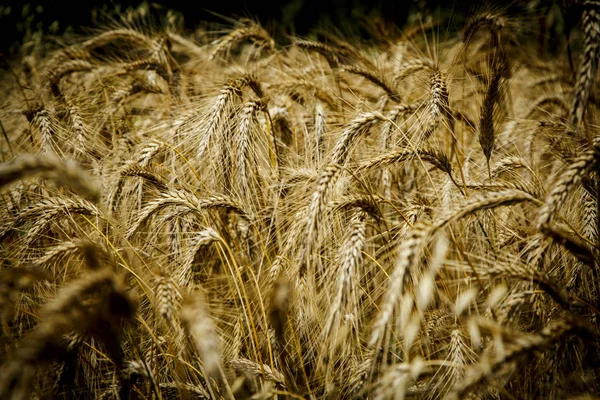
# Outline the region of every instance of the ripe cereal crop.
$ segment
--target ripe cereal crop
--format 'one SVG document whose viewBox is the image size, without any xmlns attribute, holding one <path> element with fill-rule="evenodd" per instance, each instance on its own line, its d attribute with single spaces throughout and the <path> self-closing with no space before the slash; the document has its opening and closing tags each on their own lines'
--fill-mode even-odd
<svg viewBox="0 0 600 400">
<path fill-rule="evenodd" d="M 401 28 L 363 21 L 367 35 L 347 35 L 327 29 L 309 37 L 289 36 L 283 41 L 253 19 L 230 20 L 226 32 L 203 23 L 193 33 L 182 30 L 173 12 L 151 18 L 147 4 L 117 15 L 85 36 L 67 35 L 23 47 L 15 57 L 3 59 L 0 112 L 0 399 L 595 399 L 600 397 L 600 139 L 597 80 L 600 51 L 600 2 L 575 0 L 552 3 L 529 1 L 521 15 L 493 7 L 418 16 Z"/>
</svg>

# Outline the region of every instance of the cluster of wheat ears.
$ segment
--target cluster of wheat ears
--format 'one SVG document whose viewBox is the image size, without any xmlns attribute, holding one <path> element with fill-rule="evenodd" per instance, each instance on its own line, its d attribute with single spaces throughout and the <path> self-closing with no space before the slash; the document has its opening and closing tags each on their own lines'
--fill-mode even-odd
<svg viewBox="0 0 600 400">
<path fill-rule="evenodd" d="M 186 38 L 173 22 L 143 23 L 147 8 L 136 9 L 108 28 L 66 44 L 24 48 L 22 57 L 9 64 L 2 79 L 0 193 L 0 360 L 0 399 L 53 398 L 58 399 L 283 398 L 456 399 L 467 398 L 596 398 L 600 392 L 600 277 L 598 197 L 600 176 L 599 98 L 594 90 L 600 47 L 600 3 L 572 3 L 565 14 L 578 20 L 569 37 L 570 54 L 552 58 L 536 41 L 537 25 L 496 12 L 474 13 L 456 30 L 433 19 L 410 24 L 401 32 L 374 25 L 369 41 L 346 40 L 324 31 L 321 41 L 292 38 L 289 45 L 280 45 L 256 22 L 241 19 L 225 34 L 202 28 Z M 562 14 L 551 6 L 542 17 L 550 27 Z"/>
</svg>

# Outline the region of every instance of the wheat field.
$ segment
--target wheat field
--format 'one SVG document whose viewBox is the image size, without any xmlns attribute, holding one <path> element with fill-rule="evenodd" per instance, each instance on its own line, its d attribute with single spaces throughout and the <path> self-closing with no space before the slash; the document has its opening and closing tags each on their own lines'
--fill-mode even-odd
<svg viewBox="0 0 600 400">
<path fill-rule="evenodd" d="M 582 0 L 547 6 L 534 2 L 529 14 L 514 16 L 502 9 L 458 10 L 445 17 L 419 16 L 400 29 L 372 21 L 365 25 L 370 37 L 344 36 L 332 29 L 280 43 L 255 20 L 229 21 L 226 31 L 204 24 L 192 33 L 183 31 L 172 13 L 151 20 L 146 4 L 114 19 L 85 36 L 66 36 L 28 46 L 2 67 L 0 198 L 0 399 L 559 399 L 597 399 L 600 395 L 600 243 L 599 238 L 600 102 L 595 85 L 600 48 L 600 3 Z"/>
</svg>

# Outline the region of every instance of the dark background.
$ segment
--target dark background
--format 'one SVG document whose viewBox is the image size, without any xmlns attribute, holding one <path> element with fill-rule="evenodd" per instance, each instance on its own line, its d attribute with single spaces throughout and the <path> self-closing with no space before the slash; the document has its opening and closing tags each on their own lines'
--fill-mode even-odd
<svg viewBox="0 0 600 400">
<path fill-rule="evenodd" d="M 278 40 L 288 33 L 304 36 L 315 27 L 334 26 L 344 31 L 351 30 L 356 27 L 361 19 L 374 17 L 385 24 L 392 24 L 400 27 L 406 23 L 408 16 L 420 12 L 422 16 L 430 12 L 444 12 L 465 15 L 484 4 L 485 8 L 494 8 L 493 1 L 454 0 L 450 1 L 434 0 L 284 0 L 274 3 L 252 0 L 232 0 L 186 1 L 182 0 L 162 1 L 152 1 L 164 10 L 169 8 L 182 13 L 186 29 L 193 29 L 202 21 L 227 22 L 215 14 L 230 17 L 252 17 L 258 19 Z M 54 0 L 8 0 L 0 3 L 0 53 L 11 54 L 18 50 L 21 44 L 42 33 L 61 35 L 68 31 L 79 33 L 85 32 L 85 27 L 98 26 L 98 21 L 94 20 L 93 8 L 114 9 L 117 4 L 123 9 L 139 5 L 142 1 Z M 496 3 L 504 7 L 507 2 L 497 0 Z M 512 1 L 510 8 L 520 1 Z"/>
</svg>

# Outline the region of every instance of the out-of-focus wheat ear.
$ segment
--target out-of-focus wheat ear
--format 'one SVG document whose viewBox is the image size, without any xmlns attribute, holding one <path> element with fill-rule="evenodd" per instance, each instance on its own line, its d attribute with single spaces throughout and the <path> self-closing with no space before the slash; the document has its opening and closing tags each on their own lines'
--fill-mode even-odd
<svg viewBox="0 0 600 400">
<path fill-rule="evenodd" d="M 461 380 L 464 374 L 464 370 L 474 363 L 477 358 L 477 354 L 469 345 L 465 339 L 460 329 L 456 328 L 452 330 L 450 342 L 448 348 L 448 354 L 446 360 L 450 363 L 449 367 L 439 378 L 439 383 L 436 382 L 436 392 L 443 396 L 447 395 L 448 391 Z"/>
<path fill-rule="evenodd" d="M 325 137 L 327 133 L 327 127 L 325 111 L 323 105 L 320 101 L 316 101 L 314 108 L 314 134 L 315 140 L 314 161 L 319 165 L 321 164 L 325 150 Z"/>
<path fill-rule="evenodd" d="M 401 98 L 399 94 L 389 83 L 384 80 L 386 79 L 375 72 L 368 69 L 358 66 L 343 65 L 341 69 L 346 72 L 360 76 L 366 79 L 372 83 L 380 87 L 387 94 L 388 98 L 397 103 L 401 103 Z"/>
<path fill-rule="evenodd" d="M 420 257 L 421 252 L 426 245 L 433 228 L 431 225 L 420 222 L 418 222 L 412 227 L 410 232 L 400 246 L 397 260 L 389 280 L 388 286 L 383 297 L 379 312 L 375 320 L 368 343 L 370 348 L 375 352 L 374 356 L 377 361 L 373 366 L 374 371 L 380 368 L 378 364 L 385 364 L 384 360 L 387 349 L 387 345 L 385 339 L 388 335 L 390 327 L 393 323 L 394 311 L 398 305 L 398 301 L 404 293 L 405 286 L 410 276 L 411 270 L 418 261 Z"/>
<path fill-rule="evenodd" d="M 94 180 L 89 177 L 88 174 L 73 162 L 66 162 L 53 155 L 34 155 L 22 154 L 13 160 L 5 163 L 0 163 L 0 189 L 18 180 L 24 179 L 33 175 L 38 175 L 42 177 L 52 179 L 60 185 L 70 187 L 78 193 L 93 201 L 98 201 L 100 197 L 99 189 Z"/>
<path fill-rule="evenodd" d="M 24 400 L 30 398 L 33 385 L 32 385 L 35 374 L 35 366 L 53 359 L 61 355 L 67 348 L 66 343 L 58 332 L 48 327 L 45 329 L 38 327 L 34 332 L 28 336 L 14 353 L 10 359 L 6 359 L 0 369 L 0 398 L 7 399 L 17 399 Z"/>
<path fill-rule="evenodd" d="M 217 382 L 223 382 L 223 373 L 218 337 L 214 329 L 214 324 L 208 307 L 201 292 L 196 292 L 193 294 L 185 297 L 182 302 L 182 306 L 180 316 L 191 341 L 195 348 L 202 363 L 202 368 L 209 387 L 214 390 L 209 379 L 213 379 Z"/>
<path fill-rule="evenodd" d="M 246 40 L 250 40 L 262 48 L 265 48 L 271 52 L 275 51 L 275 45 L 274 41 L 265 29 L 255 23 L 251 23 L 251 24 L 234 30 L 223 38 L 221 38 L 208 56 L 209 60 L 212 60 L 224 54 L 228 53 L 235 45 Z"/>
<path fill-rule="evenodd" d="M 547 195 L 545 203 L 539 210 L 536 225 L 539 230 L 542 225 L 550 222 L 554 214 L 564 202 L 572 188 L 579 184 L 592 168 L 595 163 L 595 149 L 591 149 L 575 159 L 564 171 L 559 178 L 554 184 L 552 189 Z"/>
<path fill-rule="evenodd" d="M 405 62 L 401 64 L 397 67 L 397 72 L 394 78 L 394 81 L 397 82 L 401 80 L 422 70 L 432 70 L 435 68 L 435 64 L 433 60 L 426 58 L 420 58 Z"/>
<path fill-rule="evenodd" d="M 76 326 L 89 327 L 93 321 L 72 318 L 85 312 L 91 304 L 87 304 L 86 300 L 87 296 L 93 296 L 97 295 L 106 296 L 116 293 L 124 294 L 125 288 L 120 280 L 113 272 L 106 268 L 102 268 L 83 275 L 82 277 L 63 288 L 53 300 L 44 306 L 42 315 L 46 316 L 48 323 L 55 324 L 53 316 L 61 316 L 68 317 L 69 328 Z M 127 308 L 123 303 L 123 310 L 112 310 L 115 318 L 121 315 L 126 316 L 130 316 L 135 312 L 134 305 L 130 303 Z M 118 302 L 112 304 L 104 304 L 111 307 L 117 306 Z M 115 298 L 114 301 L 120 300 Z"/>
<path fill-rule="evenodd" d="M 29 266 L 25 268 L 18 267 L 16 268 L 5 268 L 0 271 L 0 332 L 8 337 L 10 334 L 10 328 L 7 323 L 13 316 L 14 308 L 15 304 L 19 297 L 19 293 L 32 288 L 37 282 L 43 280 L 50 281 L 54 278 L 50 273 L 36 266 Z"/>
<path fill-rule="evenodd" d="M 550 106 L 554 107 L 552 111 L 557 110 L 554 112 L 558 115 L 562 116 L 568 113 L 569 109 L 562 95 L 553 95 L 548 93 L 544 93 L 539 97 L 532 102 L 528 112 L 525 115 L 525 119 L 535 119 L 536 115 L 534 114 L 538 111 L 545 111 Z"/>
<path fill-rule="evenodd" d="M 584 32 L 584 40 L 583 49 L 577 74 L 577 78 L 572 106 L 569 114 L 568 121 L 572 128 L 577 129 L 580 124 L 583 120 L 585 110 L 587 106 L 589 97 L 595 82 L 600 54 L 600 6 L 595 2 L 583 2 L 582 21 L 582 25 Z"/>
<path fill-rule="evenodd" d="M 374 400 L 397 399 L 405 398 L 409 394 L 409 390 L 412 382 L 416 381 L 426 368 L 423 359 L 417 357 L 416 359 L 389 366 L 378 380 L 374 395 Z"/>
<path fill-rule="evenodd" d="M 155 71 L 166 80 L 169 85 L 175 83 L 173 78 L 174 73 L 178 68 L 176 62 L 171 54 L 171 49 L 172 45 L 169 37 L 165 34 L 161 34 L 152 41 L 149 51 L 151 53 L 149 60 L 152 64 L 156 64 L 158 67 Z M 170 87 L 173 93 L 178 89 L 174 90 Z"/>
<path fill-rule="evenodd" d="M 51 71 L 61 68 L 62 65 L 70 61 L 79 60 L 89 60 L 91 56 L 90 52 L 83 47 L 77 44 L 63 48 L 52 54 L 49 61 L 48 70 Z"/>
<path fill-rule="evenodd" d="M 297 40 L 293 43 L 300 48 L 317 53 L 324 57 L 327 61 L 331 69 L 337 69 L 340 62 L 340 58 L 337 50 L 332 47 L 322 43 L 302 40 Z"/>
<path fill-rule="evenodd" d="M 195 384 L 180 382 L 160 382 L 159 387 L 163 396 L 170 396 L 166 398 L 176 398 L 181 397 L 181 393 L 186 393 L 195 395 L 201 399 L 207 399 L 212 398 L 210 393 L 200 384 Z"/>
<path fill-rule="evenodd" d="M 109 358 L 114 364 L 120 380 L 121 389 L 130 390 L 126 378 L 122 375 L 124 364 L 124 354 L 122 346 L 124 323 L 131 321 L 136 312 L 136 304 L 131 300 L 128 291 L 121 279 L 105 268 L 92 272 L 72 283 L 60 291 L 56 299 L 41 311 L 49 318 L 41 324 L 56 324 L 56 321 L 64 320 L 65 325 L 60 328 L 63 334 L 74 328 L 84 334 L 90 334 L 102 343 Z"/>
<path fill-rule="evenodd" d="M 475 36 L 480 29 L 487 26 L 489 28 L 492 35 L 498 34 L 498 33 L 506 24 L 506 19 L 500 15 L 489 12 L 484 12 L 469 18 L 463 29 L 462 39 L 467 45 L 472 42 Z"/>
<path fill-rule="evenodd" d="M 108 31 L 100 34 L 82 43 L 80 47 L 89 52 L 97 48 L 105 46 L 111 42 L 120 41 L 124 41 L 148 50 L 151 47 L 152 43 L 151 39 L 143 34 L 132 29 L 123 28 Z"/>
<path fill-rule="evenodd" d="M 288 316 L 290 305 L 292 301 L 291 297 L 291 290 L 288 281 L 281 272 L 273 281 L 270 289 L 268 301 L 269 311 L 269 322 L 274 331 L 276 340 L 279 342 L 279 348 L 283 350 L 286 346 L 286 342 L 285 338 L 288 320 Z"/>
<path fill-rule="evenodd" d="M 85 263 L 87 267 L 91 270 L 98 270 L 102 268 L 102 263 L 103 259 L 108 261 L 108 255 L 97 245 L 88 239 L 84 239 L 79 242 L 79 249 L 82 254 Z"/>
<path fill-rule="evenodd" d="M 288 388 L 296 388 L 294 377 L 290 369 L 293 361 L 288 352 L 288 332 L 290 321 L 289 315 L 291 305 L 295 303 L 294 294 L 290 286 L 290 283 L 278 266 L 282 264 L 276 260 L 272 269 L 278 271 L 271 271 L 269 278 L 269 283 L 267 303 L 268 319 L 269 326 L 272 330 L 273 344 L 274 352 L 278 362 L 279 367 L 283 373 L 285 378 L 285 383 Z M 277 274 L 274 278 L 270 276 Z"/>
<path fill-rule="evenodd" d="M 156 280 L 154 288 L 155 296 L 155 302 L 154 307 L 156 312 L 163 320 L 167 327 L 175 325 L 177 316 L 179 315 L 179 311 L 181 295 L 177 287 L 171 279 L 160 275 Z"/>
<path fill-rule="evenodd" d="M 72 60 L 69 60 L 63 63 L 60 63 L 55 70 L 49 70 L 49 82 L 52 93 L 56 98 L 62 98 L 62 94 L 60 90 L 60 83 L 62 78 L 70 74 L 75 72 L 90 71 L 93 69 L 93 65 L 87 60 L 83 59 L 76 59 Z"/>
<path fill-rule="evenodd" d="M 195 57 L 201 57 L 205 55 L 205 53 L 203 49 L 191 40 L 171 30 L 167 30 L 166 34 L 173 46 L 175 50 L 184 52 Z"/>
<path fill-rule="evenodd" d="M 531 263 L 513 263 L 499 262 L 492 267 L 478 272 L 483 275 L 510 277 L 533 283 L 538 286 L 564 309 L 568 310 L 572 308 L 572 302 L 568 295 L 560 283 L 548 276 L 545 272 L 538 270 L 536 265 Z"/>
<path fill-rule="evenodd" d="M 559 321 L 545 328 L 538 334 L 521 338 L 512 348 L 506 349 L 504 353 L 493 357 L 486 357 L 478 363 L 466 370 L 464 380 L 456 384 L 446 398 L 449 400 L 462 399 L 484 381 L 488 381 L 504 367 L 508 365 L 531 356 L 533 352 L 545 351 L 559 340 L 567 335 L 577 333 L 582 329 L 568 321 Z"/>
<path fill-rule="evenodd" d="M 0 393 L 2 398 L 13 398 L 10 394 L 18 385 L 20 380 L 25 383 L 29 380 L 28 369 L 34 368 L 35 364 L 60 357 L 68 348 L 64 335 L 73 329 L 93 333 L 102 341 L 110 358 L 120 368 L 122 359 L 120 351 L 121 339 L 120 333 L 122 320 L 129 320 L 135 312 L 134 307 L 117 278 L 107 269 L 90 273 L 60 290 L 57 296 L 40 310 L 41 320 L 37 327 L 27 336 L 21 345 L 15 352 L 0 382 Z"/>
<path fill-rule="evenodd" d="M 337 280 L 333 299 L 322 332 L 323 342 L 331 344 L 340 338 L 332 340 L 331 335 L 337 335 L 342 316 L 349 314 L 356 316 L 357 312 L 356 286 L 357 282 L 358 270 L 362 262 L 366 231 L 366 218 L 367 214 L 360 208 L 353 209 L 349 228 L 340 250 L 340 266 L 337 275 Z"/>
<path fill-rule="evenodd" d="M 489 178 L 491 178 L 490 160 L 494 149 L 496 132 L 495 131 L 494 120 L 496 104 L 498 100 L 501 81 L 501 74 L 494 69 L 487 88 L 481 108 L 480 114 L 479 135 L 479 142 L 487 161 L 487 163 Z"/>
</svg>

